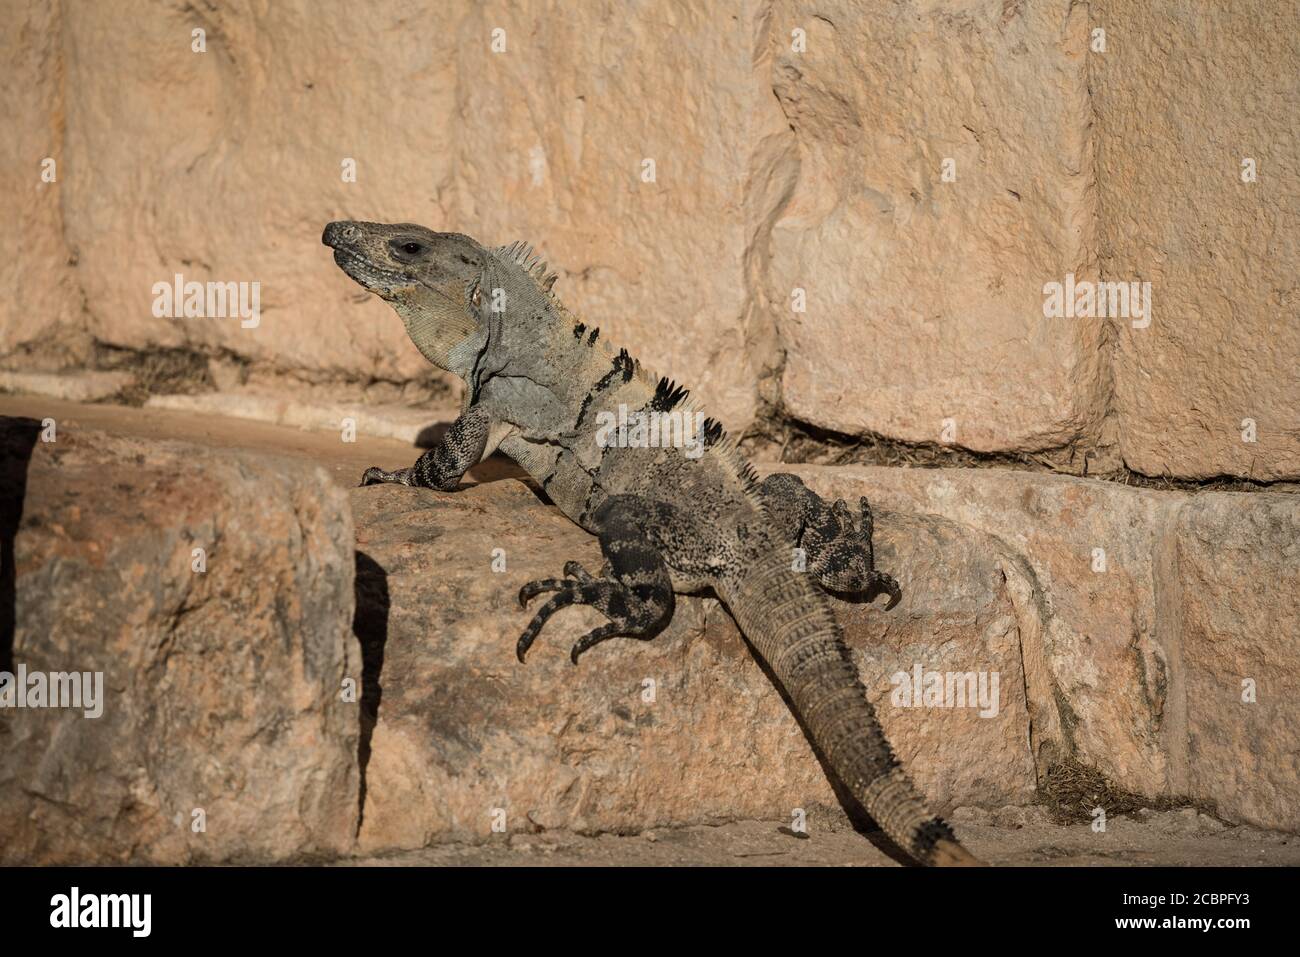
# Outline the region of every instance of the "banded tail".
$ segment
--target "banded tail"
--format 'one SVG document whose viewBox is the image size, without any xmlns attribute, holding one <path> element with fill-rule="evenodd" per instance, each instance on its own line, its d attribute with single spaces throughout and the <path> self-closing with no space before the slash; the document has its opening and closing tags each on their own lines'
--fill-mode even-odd
<svg viewBox="0 0 1300 957">
<path fill-rule="evenodd" d="M 895 758 L 851 661 L 840 629 L 825 598 L 805 577 L 791 571 L 790 552 L 773 543 L 756 555 L 739 581 L 722 584 L 723 598 L 749 640 L 777 676 L 805 724 L 835 772 L 891 840 L 922 864 L 942 866 L 976 866 L 984 863 L 966 851 L 943 820 L 931 814 Z"/>
</svg>

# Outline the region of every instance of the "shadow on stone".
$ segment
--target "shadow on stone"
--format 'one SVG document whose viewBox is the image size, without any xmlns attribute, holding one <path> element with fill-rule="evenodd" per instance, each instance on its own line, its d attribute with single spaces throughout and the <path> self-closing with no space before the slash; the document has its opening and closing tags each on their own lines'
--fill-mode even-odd
<svg viewBox="0 0 1300 957">
<path fill-rule="evenodd" d="M 414 444 L 418 449 L 431 449 L 440 443 L 450 427 L 451 423 L 445 422 L 438 422 L 425 427 L 417 435 Z"/>
<path fill-rule="evenodd" d="M 383 568 L 365 553 L 357 551 L 355 555 L 355 606 L 353 630 L 361 646 L 362 664 L 362 680 L 360 708 L 360 734 L 358 751 L 359 783 L 359 804 L 357 828 L 359 834 L 365 809 L 366 793 L 366 773 L 371 751 L 371 742 L 382 695 L 381 676 L 388 631 L 390 597 L 387 575 Z"/>
<path fill-rule="evenodd" d="M 26 418 L 0 418 L 0 671 L 15 673 L 14 646 L 16 630 L 16 591 L 15 538 L 21 520 L 26 491 L 28 467 L 41 427 L 37 420 Z"/>
</svg>

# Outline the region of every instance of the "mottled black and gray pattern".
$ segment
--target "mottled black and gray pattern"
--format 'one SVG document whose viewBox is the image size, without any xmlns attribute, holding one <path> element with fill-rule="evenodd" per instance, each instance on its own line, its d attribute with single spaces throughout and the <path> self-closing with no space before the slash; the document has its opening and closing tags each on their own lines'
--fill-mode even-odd
<svg viewBox="0 0 1300 957">
<path fill-rule="evenodd" d="M 859 499 L 860 523 L 855 527 L 848 505 L 840 498 L 830 506 L 792 473 L 773 473 L 760 482 L 759 491 L 775 524 L 782 530 L 795 546 L 805 551 L 807 571 L 827 590 L 846 596 L 869 598 L 883 592 L 891 597 L 885 610 L 895 607 L 901 597 L 901 590 L 893 577 L 875 569 L 872 539 L 874 520 L 867 498 Z"/>
<path fill-rule="evenodd" d="M 395 483 L 451 491 L 468 468 L 497 449 L 525 468 L 564 514 L 599 538 L 606 564 L 597 575 L 570 561 L 560 577 L 523 584 L 520 603 L 549 595 L 518 639 L 517 654 L 522 659 L 557 612 L 570 605 L 585 605 L 601 611 L 607 623 L 576 639 L 571 660 L 615 637 L 649 640 L 670 622 L 677 594 L 711 590 L 725 602 L 758 655 L 768 664 L 836 774 L 895 842 L 923 864 L 977 864 L 944 823 L 931 814 L 894 758 L 821 588 L 866 597 L 883 590 L 898 600 L 895 580 L 874 569 L 871 510 L 863 499 L 857 526 L 843 501 L 828 505 L 791 475 L 772 476 L 762 484 L 716 420 L 705 418 L 684 388 L 644 370 L 636 360 L 570 314 L 552 291 L 555 277 L 525 244 L 490 249 L 461 234 L 437 233 L 412 224 L 332 223 L 322 237 L 348 275 L 392 304 L 422 355 L 467 383 L 462 413 L 440 445 L 407 470 L 367 469 L 362 484 Z M 692 431 L 669 442 L 612 441 L 602 423 L 629 412 L 685 417 Z M 805 549 L 809 575 L 793 570 L 791 548 Z"/>
</svg>

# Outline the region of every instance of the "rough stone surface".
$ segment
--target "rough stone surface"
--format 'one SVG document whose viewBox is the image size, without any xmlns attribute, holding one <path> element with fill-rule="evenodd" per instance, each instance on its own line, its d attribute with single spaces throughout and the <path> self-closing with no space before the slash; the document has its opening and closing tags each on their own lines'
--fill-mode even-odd
<svg viewBox="0 0 1300 957">
<path fill-rule="evenodd" d="M 599 565 L 597 545 L 491 460 L 472 472 L 485 485 L 448 494 L 402 489 L 353 490 L 360 540 L 358 634 L 368 655 L 365 670 L 347 633 L 353 556 L 347 494 L 324 484 L 352 486 L 366 464 L 408 465 L 417 450 L 363 434 L 351 445 L 333 435 L 187 413 L 0 395 L 0 412 L 56 420 L 59 442 L 35 445 L 32 465 L 0 476 L 0 497 L 26 494 L 18 551 L 16 658 L 31 667 L 104 670 L 111 709 L 94 721 L 62 712 L 0 712 L 0 861 L 282 860 L 356 853 L 358 750 L 367 768 L 362 854 L 445 841 L 477 842 L 399 861 L 500 863 L 495 842 L 513 863 L 727 862 L 886 863 L 859 835 L 824 844 L 841 812 L 808 744 L 722 609 L 706 599 L 682 599 L 674 629 L 650 643 L 611 642 L 572 669 L 567 647 L 597 616 L 574 608 L 556 617 L 524 666 L 515 663 L 512 644 L 527 618 L 514 601 L 520 582 L 554 574 L 569 557 Z M 1027 472 L 786 466 L 824 494 L 871 497 L 878 510 L 878 564 L 902 578 L 901 605 L 836 606 L 891 738 L 933 802 L 954 813 L 962 838 L 995 864 L 1282 863 L 1287 840 L 1215 821 L 1297 830 L 1297 677 L 1299 505 L 1288 493 L 1164 493 Z M 1113 820 L 1107 834 L 1045 825 L 1031 801 L 1035 775 L 1063 754 L 1099 768 L 1116 786 L 1199 807 Z M 1004 708 L 995 720 L 956 710 L 892 708 L 888 675 L 919 662 L 928 669 L 999 669 Z M 12 530 L 0 522 L 0 626 L 14 622 Z M 761 818 L 774 824 L 739 823 L 702 845 L 670 824 Z M 356 706 L 337 702 L 343 675 L 363 678 L 363 747 L 357 747 Z M 808 809 L 812 841 L 755 833 L 790 823 L 794 807 Z M 610 838 L 579 840 L 572 831 L 642 831 L 646 855 Z M 215 540 L 204 577 L 189 573 L 191 539 Z M 185 815 L 198 805 L 208 812 L 208 833 L 191 835 Z M 330 618 L 336 637 L 314 642 L 313 608 Z M 490 833 L 493 807 L 505 807 L 509 834 Z M 200 451 L 159 440 L 185 436 L 209 447 Z M 1094 547 L 1106 548 L 1106 572 L 1093 572 Z M 329 680 L 310 679 L 305 668 L 320 660 Z M 1254 679 L 1255 703 L 1241 701 L 1244 678 Z M 505 572 L 492 573 L 493 548 L 503 548 Z M 654 703 L 642 699 L 644 678 L 656 680 Z"/>
<path fill-rule="evenodd" d="M 1074 758 L 1101 771 L 1115 786 L 1143 795 L 1211 802 L 1225 820 L 1296 831 L 1300 822 L 1300 743 L 1295 729 L 1300 726 L 1300 655 L 1294 637 L 1300 634 L 1300 499 L 1293 494 L 1153 491 L 1095 481 L 1017 471 L 786 466 L 823 495 L 854 500 L 865 493 L 876 506 L 938 515 L 993 536 L 1018 558 L 1004 567 L 1017 601 L 1034 744 L 1040 773 L 1062 758 Z M 1242 703 L 1242 682 L 1249 677 L 1256 684 L 1257 702 Z M 1098 570 L 1097 548 L 1104 549 L 1104 571 Z"/>
<path fill-rule="evenodd" d="M 498 807 L 506 830 L 637 830 L 671 824 L 791 815 L 797 807 L 834 804 L 834 794 L 793 717 L 717 602 L 681 598 L 671 629 L 651 642 L 615 641 L 590 652 L 575 670 L 567 658 L 573 640 L 604 619 L 589 609 L 569 609 L 553 618 L 524 666 L 514 659 L 515 641 L 528 619 L 515 600 L 524 581 L 556 575 L 569 558 L 599 568 L 598 544 L 515 480 L 461 489 L 450 495 L 383 486 L 352 491 L 359 549 L 359 632 L 368 657 L 371 700 L 378 712 L 365 771 L 366 802 L 359 844 L 364 851 L 418 847 L 434 841 L 488 839 Z M 1035 786 L 1019 656 L 1019 622 L 999 571 L 997 544 L 939 520 L 890 515 L 879 526 L 881 554 L 899 567 L 912 600 L 887 613 L 874 606 L 837 606 L 890 739 L 924 791 L 941 809 L 960 803 L 1003 804 L 1028 801 Z M 1001 708 L 995 717 L 979 718 L 972 709 L 893 708 L 889 675 L 919 663 L 929 670 L 998 670 Z"/>
<path fill-rule="evenodd" d="M 0 287 L 5 291 L 0 307 L 0 355 L 6 355 L 19 345 L 49 334 L 77 318 L 81 299 L 73 277 L 72 256 L 63 235 L 64 183 L 79 172 L 62 162 L 64 94 L 60 56 L 60 31 L 63 20 L 58 5 L 5 0 L 0 3 L 0 61 L 5 65 L 0 75 L 0 111 L 5 134 L 0 139 L 0 218 L 8 227 L 0 231 Z M 55 183 L 42 181 L 43 163 L 48 158 L 55 159 Z"/>
<path fill-rule="evenodd" d="M 428 368 L 385 303 L 365 300 L 318 243 L 323 225 L 331 219 L 356 218 L 448 224 L 439 194 L 450 185 L 452 156 L 445 134 L 454 110 L 454 32 L 445 28 L 458 9 L 439 2 L 377 8 L 360 17 L 350 8 L 297 1 L 266 6 L 244 0 L 222 5 L 140 4 L 114 1 L 80 6 L 63 27 L 67 89 L 65 206 L 69 239 L 80 255 L 78 274 L 86 295 L 89 331 L 104 342 L 140 348 L 159 345 L 230 351 L 242 357 L 323 374 L 409 379 Z M 261 322 L 245 329 L 237 318 L 154 318 L 152 286 L 179 273 L 189 281 L 261 282 Z M 192 52 L 194 29 L 206 30 L 206 53 Z M 356 161 L 356 182 L 343 182 L 343 162 Z"/>
<path fill-rule="evenodd" d="M 683 1 L 553 7 L 538 0 L 418 0 L 356 17 L 347 9 L 304 1 L 136 4 L 115 0 L 76 7 L 3 0 L 7 140 L 0 146 L 1 208 L 16 226 L 0 240 L 0 366 L 57 369 L 107 364 L 101 344 L 145 351 L 172 346 L 208 355 L 221 390 L 250 371 L 294 391 L 304 383 L 408 385 L 436 381 L 386 305 L 360 294 L 317 243 L 323 222 L 337 218 L 412 220 L 497 242 L 534 241 L 560 274 L 559 292 L 586 319 L 652 367 L 687 382 L 735 433 L 751 426 L 763 401 L 820 428 L 987 451 L 1089 452 L 1150 475 L 1300 477 L 1300 307 L 1291 277 L 1300 258 L 1300 174 L 1296 168 L 1300 20 L 1295 5 L 1262 0 L 1225 4 L 970 0 L 884 5 L 866 0 L 748 0 L 719 9 Z M 1135 330 L 1126 319 L 1045 319 L 1043 286 L 1072 274 L 1085 281 L 1153 283 L 1153 324 Z M 152 287 L 179 275 L 200 282 L 260 282 L 262 320 L 155 318 Z M 39 182 L 44 157 L 58 161 L 58 183 Z M 1244 158 L 1257 162 L 1257 182 L 1240 181 Z M 194 29 L 205 30 L 206 52 L 192 50 Z"/>
<path fill-rule="evenodd" d="M 1300 636 L 1300 498 L 1293 495 L 1262 494 L 1249 497 L 1248 508 L 1240 496 L 1217 492 L 1199 496 L 1179 512 L 1176 539 L 1176 563 L 1179 590 L 1174 600 L 1179 612 L 1186 674 L 1190 796 L 1214 804 L 1225 819 L 1300 832 Z"/>
<path fill-rule="evenodd" d="M 3 419 L 3 569 L 0 586 L 5 662 L 0 671 L 103 672 L 103 716 L 87 719 L 79 709 L 0 708 L 0 862 L 59 863 L 264 861 L 343 853 L 352 847 L 358 811 L 358 705 L 340 700 L 345 678 L 360 679 L 360 658 L 351 630 L 353 606 L 353 531 L 346 497 L 320 468 L 249 454 L 212 453 L 190 445 L 144 441 L 60 425 L 51 444 L 38 440 L 35 428 Z M 206 548 L 206 572 L 193 571 L 193 548 Z M 205 812 L 206 832 L 193 832 L 194 809 Z"/>
<path fill-rule="evenodd" d="M 1107 53 L 1091 58 L 1098 141 L 1100 230 L 1105 278 L 1152 283 L 1152 323 L 1141 330 L 1121 321 L 1115 328 L 1115 399 L 1121 453 L 1129 467 L 1146 474 L 1205 478 L 1226 474 L 1266 480 L 1300 476 L 1300 290 L 1295 280 L 1300 254 L 1300 138 L 1300 6 L 1263 0 L 1226 4 L 1103 0 L 1093 4 L 1095 21 L 1107 29 Z M 1243 160 L 1254 159 L 1257 181 L 1242 182 Z M 1242 441 L 1246 418 L 1255 421 L 1256 441 Z"/>
<path fill-rule="evenodd" d="M 112 397 L 133 382 L 133 377 L 127 373 L 110 372 L 38 373 L 0 371 L 0 389 L 23 393 L 42 395 L 77 402 L 96 401 Z"/>
<path fill-rule="evenodd" d="M 460 24 L 456 217 L 471 234 L 534 241 L 560 271 L 557 291 L 577 313 L 651 367 L 690 382 L 712 411 L 737 431 L 751 422 L 756 406 L 755 377 L 766 356 L 752 341 L 763 337 L 752 279 L 762 260 L 765 237 L 794 170 L 788 127 L 767 79 L 768 53 L 755 41 L 767 28 L 768 5 L 751 1 L 721 6 L 679 3 L 574 7 L 555 17 L 528 3 L 484 3 Z M 487 56 L 484 50 L 494 27 L 505 30 L 507 53 Z M 646 160 L 654 162 L 653 181 L 645 181 Z"/>
<path fill-rule="evenodd" d="M 766 161 L 767 137 L 786 126 L 754 59 L 759 4 L 747 4 L 739 17 L 682 6 L 577 10 L 556 18 L 536 4 L 437 2 L 378 10 L 359 19 L 346 10 L 302 3 L 159 7 L 107 2 L 81 11 L 66 23 L 68 85 L 79 92 L 67 107 L 67 151 L 78 175 L 68 183 L 69 237 L 79 251 L 92 335 L 131 347 L 186 346 L 323 374 L 402 379 L 425 374 L 427 367 L 386 305 L 359 295 L 318 243 L 322 224 L 337 217 L 408 221 L 471 233 L 488 244 L 534 241 L 559 271 L 565 301 L 648 364 L 691 377 L 713 410 L 739 429 L 754 417 L 757 361 L 748 349 L 754 308 L 748 281 L 750 240 L 775 199 L 746 185 Z M 172 319 L 152 316 L 152 285 L 178 274 L 197 281 L 260 281 L 264 316 L 257 328 L 241 328 L 238 318 Z M 207 53 L 191 52 L 189 36 L 194 27 L 206 29 Z M 493 29 L 505 30 L 506 53 L 492 54 Z M 342 182 L 342 162 L 356 160 L 357 182 Z M 645 159 L 655 161 L 654 182 L 641 180 Z M 675 106 L 647 112 L 647 101 Z M 105 43 L 120 55 L 99 55 Z"/>
<path fill-rule="evenodd" d="M 799 167 L 791 198 L 773 228 L 769 286 L 786 352 L 782 393 L 787 410 L 804 421 L 848 433 L 872 432 L 907 441 L 938 442 L 951 418 L 953 443 L 975 450 L 1034 449 L 1069 443 L 1095 423 L 1103 396 L 1099 327 L 1044 318 L 1042 284 L 1088 268 L 1092 177 L 1085 61 L 1087 8 L 1062 0 L 1028 4 L 995 1 L 879 5 L 840 0 L 807 9 L 795 2 L 775 3 L 773 85 L 797 139 Z M 791 51 L 793 27 L 807 32 L 807 52 Z M 807 293 L 806 313 L 792 310 L 794 289 Z M 955 182 L 942 181 L 945 161 L 954 162 Z"/>
</svg>

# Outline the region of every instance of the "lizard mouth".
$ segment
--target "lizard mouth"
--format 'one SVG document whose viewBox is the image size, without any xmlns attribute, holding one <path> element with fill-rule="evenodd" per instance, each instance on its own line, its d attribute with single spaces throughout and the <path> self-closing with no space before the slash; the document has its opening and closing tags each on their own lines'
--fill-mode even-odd
<svg viewBox="0 0 1300 957">
<path fill-rule="evenodd" d="M 403 288 L 407 288 L 412 284 L 410 278 L 400 272 L 378 266 L 358 253 L 339 247 L 334 247 L 334 259 L 339 268 L 360 285 L 381 296 L 390 295 Z"/>
</svg>

